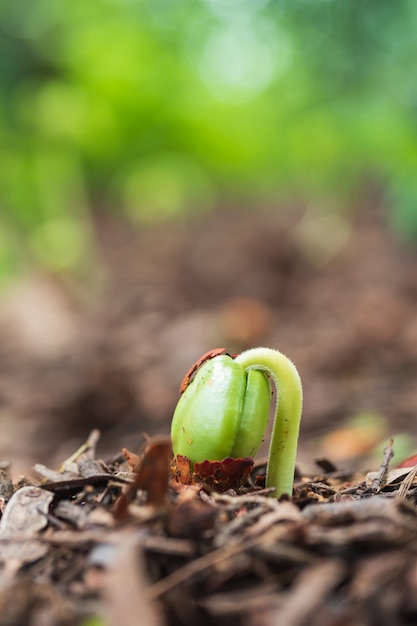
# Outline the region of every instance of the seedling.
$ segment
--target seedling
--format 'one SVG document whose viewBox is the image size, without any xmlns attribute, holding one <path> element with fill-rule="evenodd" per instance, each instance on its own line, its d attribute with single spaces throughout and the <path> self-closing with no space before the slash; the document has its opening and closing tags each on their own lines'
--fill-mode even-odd
<svg viewBox="0 0 417 626">
<path fill-rule="evenodd" d="M 278 497 L 284 494 L 292 494 L 298 438 L 302 407 L 302 387 L 300 377 L 293 363 L 279 351 L 267 348 L 256 348 L 245 351 L 233 359 L 224 349 L 217 349 L 205 354 L 187 374 L 181 385 L 182 394 L 175 410 L 172 422 L 171 433 L 174 454 L 186 456 L 192 464 L 206 460 L 221 460 L 225 458 L 252 457 L 256 454 L 265 435 L 269 414 L 271 395 L 270 378 L 274 383 L 277 393 L 266 475 L 266 486 L 274 489 L 271 495 Z"/>
</svg>

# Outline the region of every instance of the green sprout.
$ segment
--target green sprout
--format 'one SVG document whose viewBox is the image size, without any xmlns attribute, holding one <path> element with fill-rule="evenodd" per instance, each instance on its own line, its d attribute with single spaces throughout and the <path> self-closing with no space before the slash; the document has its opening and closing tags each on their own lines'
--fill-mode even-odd
<svg viewBox="0 0 417 626">
<path fill-rule="evenodd" d="M 300 377 L 293 363 L 279 351 L 261 347 L 248 350 L 233 358 L 222 349 L 213 350 L 202 357 L 187 375 L 181 387 L 182 394 L 175 410 L 172 422 L 171 435 L 174 454 L 189 457 L 191 464 L 208 460 L 221 460 L 227 457 L 233 458 L 255 456 L 265 435 L 269 414 L 271 398 L 270 378 L 274 383 L 277 394 L 266 476 L 266 486 L 273 489 L 271 495 L 278 497 L 284 494 L 292 494 L 299 429 L 302 409 L 302 387 Z"/>
</svg>

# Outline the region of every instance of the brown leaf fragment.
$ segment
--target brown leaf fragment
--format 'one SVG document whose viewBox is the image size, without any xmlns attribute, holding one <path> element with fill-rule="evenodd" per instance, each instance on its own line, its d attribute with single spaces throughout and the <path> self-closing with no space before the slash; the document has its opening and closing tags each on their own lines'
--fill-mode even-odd
<svg viewBox="0 0 417 626">
<path fill-rule="evenodd" d="M 173 461 L 171 467 L 171 472 L 177 482 L 183 484 L 201 484 L 209 487 L 217 491 L 226 491 L 230 489 L 237 489 L 246 482 L 253 467 L 253 459 L 248 457 L 235 459 L 230 457 L 226 458 L 221 461 L 214 461 L 206 460 L 200 463 L 195 463 L 192 472 L 190 460 L 185 456 L 177 455 Z"/>
<path fill-rule="evenodd" d="M 220 355 L 227 354 L 226 348 L 216 348 L 207 352 L 201 356 L 187 372 L 180 385 L 179 392 L 183 393 L 188 386 L 191 380 L 195 373 L 205 361 L 207 361 L 216 356 Z"/>
<path fill-rule="evenodd" d="M 128 463 L 130 467 L 130 471 L 134 472 L 138 472 L 141 464 L 142 458 L 138 455 L 130 451 L 126 448 L 122 448 L 122 454 L 125 459 Z"/>
<path fill-rule="evenodd" d="M 192 483 L 192 476 L 190 459 L 183 455 L 177 455 L 173 460 L 171 466 L 171 474 L 178 483 L 188 485 Z"/>
<path fill-rule="evenodd" d="M 201 482 L 218 491 L 226 491 L 230 489 L 237 489 L 247 480 L 253 466 L 253 459 L 248 457 L 246 458 L 227 458 L 221 461 L 210 461 L 206 460 L 201 463 L 195 463 L 194 467 L 193 478 L 193 482 Z"/>
<path fill-rule="evenodd" d="M 169 439 L 153 440 L 147 448 L 141 465 L 134 483 L 134 488 L 145 490 L 148 495 L 148 504 L 152 504 L 157 506 L 164 503 L 168 487 L 169 472 L 171 453 L 171 444 Z"/>
<path fill-rule="evenodd" d="M 26 486 L 16 491 L 10 500 L 7 506 L 4 514 L 0 522 L 0 538 L 8 538 L 17 537 L 20 539 L 33 537 L 47 525 L 47 514 L 54 495 L 50 492 L 35 486 Z"/>
<path fill-rule="evenodd" d="M 147 446 L 142 462 L 134 480 L 125 493 L 120 497 L 116 508 L 115 515 L 116 519 L 121 519 L 127 516 L 127 508 L 138 488 L 147 492 L 147 501 L 148 505 L 161 506 L 165 503 L 168 488 L 171 453 L 171 444 L 169 439 L 165 438 L 159 440 L 155 439 Z"/>
<path fill-rule="evenodd" d="M 16 491 L 8 503 L 0 523 L 0 562 L 4 563 L 9 574 L 18 570 L 22 565 L 36 561 L 45 555 L 48 551 L 48 547 L 35 538 L 38 534 L 48 523 L 47 516 L 50 504 L 53 498 L 53 494 L 38 487 L 26 486 Z"/>
</svg>

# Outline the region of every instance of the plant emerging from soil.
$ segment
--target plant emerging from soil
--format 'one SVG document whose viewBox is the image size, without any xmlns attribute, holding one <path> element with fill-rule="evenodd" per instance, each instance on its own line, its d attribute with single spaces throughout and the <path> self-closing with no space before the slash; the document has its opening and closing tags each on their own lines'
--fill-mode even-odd
<svg viewBox="0 0 417 626">
<path fill-rule="evenodd" d="M 192 465 L 207 460 L 213 461 L 226 458 L 253 457 L 258 450 L 265 435 L 270 410 L 271 390 L 269 379 L 273 381 L 277 394 L 272 432 L 266 474 L 266 486 L 272 488 L 271 495 L 278 497 L 284 494 L 292 494 L 295 464 L 302 407 L 302 385 L 297 369 L 291 361 L 279 351 L 268 348 L 260 347 L 247 350 L 234 358 L 223 349 L 216 349 L 203 356 L 186 376 L 180 389 L 182 393 L 174 413 L 171 430 L 171 436 L 174 454 L 187 457 Z"/>
</svg>

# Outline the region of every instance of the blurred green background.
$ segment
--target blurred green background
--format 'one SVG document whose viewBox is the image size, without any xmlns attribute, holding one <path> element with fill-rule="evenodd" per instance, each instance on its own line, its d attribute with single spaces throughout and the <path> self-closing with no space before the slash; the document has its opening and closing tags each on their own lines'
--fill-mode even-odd
<svg viewBox="0 0 417 626">
<path fill-rule="evenodd" d="M 380 190 L 395 230 L 408 236 L 417 235 L 417 78 L 417 3 L 413 0 L 190 0 L 179 2 L 168 0 L 36 0 L 15 0 L 0 4 L 0 283 L 7 284 L 22 268 L 34 263 L 56 272 L 76 272 L 90 262 L 92 233 L 89 221 L 94 210 L 120 211 L 135 224 L 208 210 L 223 203 L 284 203 L 289 199 L 307 199 L 348 208 L 367 185 Z"/>
</svg>

